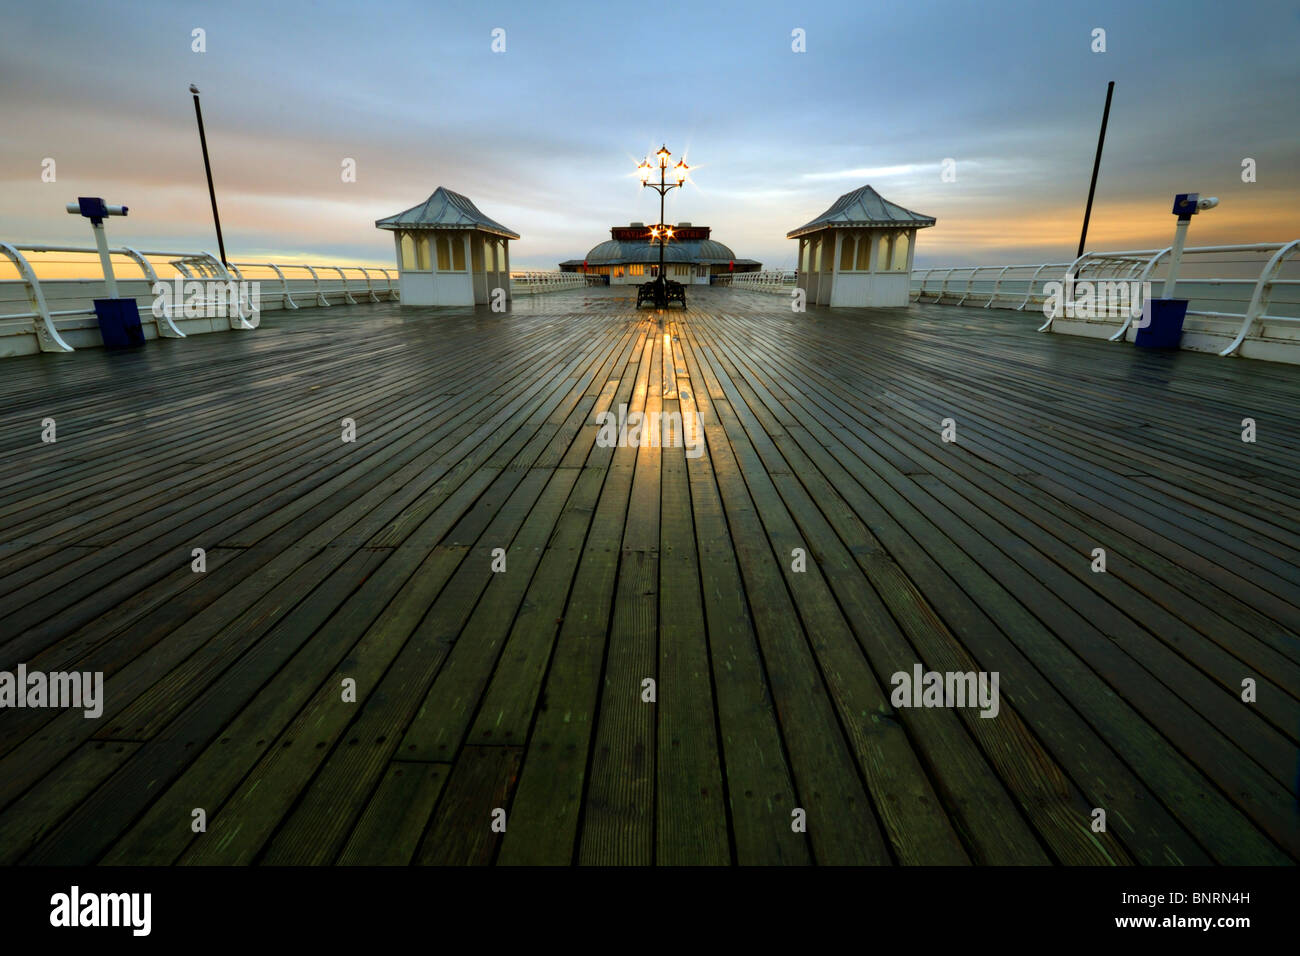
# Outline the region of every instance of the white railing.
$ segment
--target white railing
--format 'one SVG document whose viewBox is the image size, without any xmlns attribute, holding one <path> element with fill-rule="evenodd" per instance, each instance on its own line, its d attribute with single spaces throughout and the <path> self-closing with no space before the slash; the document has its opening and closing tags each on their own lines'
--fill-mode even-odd
<svg viewBox="0 0 1300 956">
<path fill-rule="evenodd" d="M 713 285 L 759 292 L 778 293 L 788 293 L 796 286 L 796 273 L 792 271 L 769 270 L 752 272 L 718 274 L 712 277 Z"/>
<path fill-rule="evenodd" d="M 1260 337 L 1268 325 L 1294 326 L 1300 320 L 1300 239 L 1288 242 L 1186 247 L 1176 289 L 1177 298 L 1189 300 L 1188 316 L 1208 320 L 1203 331 L 1232 338 L 1218 353 L 1223 356 L 1236 355 L 1244 342 Z M 911 282 L 911 294 L 915 301 L 1019 310 L 1042 308 L 1053 298 L 1046 287 L 1050 283 L 1064 284 L 1068 275 L 1076 283 L 1150 283 L 1151 296 L 1168 296 L 1163 287 L 1172 248 L 1087 253 L 1070 262 L 1017 265 L 915 269 Z M 1112 341 L 1125 341 L 1136 320 L 1129 310 L 1111 303 L 1077 322 L 1119 324 L 1107 337 Z M 1058 319 L 1053 311 L 1038 330 L 1050 331 Z"/>
<path fill-rule="evenodd" d="M 1048 282 L 1059 281 L 1071 264 L 1069 262 L 1039 264 L 915 269 L 911 278 L 911 293 L 917 300 L 948 304 L 982 304 L 986 307 L 1012 308 L 1021 311 L 1031 305 L 1042 305 L 1047 298 L 1043 288 Z"/>
<path fill-rule="evenodd" d="M 248 320 L 253 310 L 283 309 L 340 304 L 394 300 L 398 297 L 396 269 L 356 266 L 320 266 L 298 263 L 228 261 L 228 269 L 212 253 L 144 250 L 120 246 L 109 250 L 120 295 L 136 299 L 143 325 L 160 338 L 184 338 L 188 332 L 214 331 L 221 323 L 191 321 L 196 307 L 205 319 L 220 318 L 232 329 L 255 328 Z M 35 351 L 68 352 L 75 348 L 68 340 L 81 338 L 83 346 L 96 344 L 93 299 L 107 297 L 107 285 L 96 247 L 0 243 L 0 266 L 10 265 L 16 278 L 0 278 L 0 357 Z M 185 290 L 184 283 L 198 280 L 243 283 L 258 291 L 255 300 L 242 303 L 211 295 L 207 285 Z M 158 282 L 170 285 L 179 279 L 185 298 L 172 297 L 165 302 L 154 294 Z M 83 256 L 81 260 L 48 259 L 52 256 Z"/>
<path fill-rule="evenodd" d="M 599 275 L 575 272 L 525 271 L 511 272 L 510 278 L 512 294 L 538 294 L 606 284 L 606 278 Z"/>
</svg>

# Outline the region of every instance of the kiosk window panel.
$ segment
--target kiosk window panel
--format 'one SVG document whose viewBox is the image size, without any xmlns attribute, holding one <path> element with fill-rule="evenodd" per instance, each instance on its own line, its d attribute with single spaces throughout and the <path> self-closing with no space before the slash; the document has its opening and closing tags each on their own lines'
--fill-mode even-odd
<svg viewBox="0 0 1300 956">
<path fill-rule="evenodd" d="M 856 245 L 857 241 L 855 236 L 848 234 L 844 234 L 841 239 L 841 251 L 839 267 L 840 271 L 851 271 L 854 269 Z"/>
<path fill-rule="evenodd" d="M 892 236 L 883 233 L 879 236 L 876 272 L 883 272 L 888 271 L 890 259 L 890 249 L 892 242 Z"/>
<path fill-rule="evenodd" d="M 907 265 L 909 241 L 906 233 L 900 233 L 895 240 L 892 257 L 892 271 L 899 272 L 903 272 L 907 270 Z"/>
</svg>

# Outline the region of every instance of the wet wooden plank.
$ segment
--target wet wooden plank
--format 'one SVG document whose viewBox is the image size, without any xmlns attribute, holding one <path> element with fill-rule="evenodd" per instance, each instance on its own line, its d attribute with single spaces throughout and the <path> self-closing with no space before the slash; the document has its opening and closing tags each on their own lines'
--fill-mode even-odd
<svg viewBox="0 0 1300 956">
<path fill-rule="evenodd" d="M 393 761 L 364 811 L 337 861 L 341 865 L 380 866 L 403 866 L 412 863 L 435 806 L 447 782 L 449 765 Z"/>
<path fill-rule="evenodd" d="M 1300 857 L 1300 836 L 1286 808 L 1300 723 L 1300 522 L 1293 505 L 1300 369 L 1181 353 L 1170 356 L 1036 332 L 1024 314 L 947 307 L 789 312 L 780 297 L 694 288 L 689 310 L 636 310 L 622 288 L 537 297 L 506 313 L 365 306 L 274 317 L 258 333 L 156 343 L 138 355 L 31 356 L 7 361 L 0 385 L 0 665 L 104 671 L 107 701 L 100 722 L 55 709 L 0 712 L 0 856 L 32 862 L 561 863 L 1045 862 L 1282 862 Z M 936 670 L 1000 670 L 1001 716 L 888 705 L 889 676 L 919 661 Z M 707 450 L 600 447 L 596 411 L 633 409 L 700 414 Z M 52 415 L 60 441 L 45 446 L 31 424 Z M 365 688 L 361 705 L 340 703 L 344 676 Z M 1107 548 L 1108 574 L 1087 570 L 1092 545 Z M 208 834 L 189 829 L 191 807 L 210 808 Z M 208 572 L 189 572 L 191 546 L 208 548 Z M 1109 809 L 1108 833 L 1089 831 L 1092 807 Z M 939 441 L 942 417 L 958 420 L 957 445 Z M 1260 422 L 1256 444 L 1239 441 L 1244 416 Z M 488 572 L 494 547 L 507 549 L 508 573 Z M 341 418 L 357 420 L 358 442 L 339 442 Z M 1240 702 L 1240 679 L 1257 680 L 1259 701 Z M 794 808 L 809 811 L 808 833 L 790 826 Z M 506 833 L 489 828 L 496 808 L 509 813 Z M 793 571 L 792 549 L 805 549 L 809 568 Z"/>
</svg>

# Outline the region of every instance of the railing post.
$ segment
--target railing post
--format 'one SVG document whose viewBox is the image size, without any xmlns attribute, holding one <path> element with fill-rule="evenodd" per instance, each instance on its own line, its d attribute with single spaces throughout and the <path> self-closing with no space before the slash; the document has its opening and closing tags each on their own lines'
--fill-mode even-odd
<svg viewBox="0 0 1300 956">
<path fill-rule="evenodd" d="M 243 313 L 241 300 L 237 293 L 233 317 L 230 313 L 227 301 L 227 318 L 231 328 L 237 330 L 251 330 L 256 328 L 257 326 L 247 321 Z M 231 283 L 235 281 L 223 263 L 209 252 L 202 252 L 201 256 L 217 279 L 226 283 Z M 250 310 L 253 305 L 250 301 Z"/>
<path fill-rule="evenodd" d="M 1150 258 L 1137 281 L 1141 284 L 1147 283 L 1152 272 L 1160 259 L 1172 252 L 1171 246 L 1157 252 Z M 1134 318 L 1130 313 L 1117 332 L 1111 335 L 1107 340 L 1112 342 L 1124 340 L 1127 331 L 1131 326 Z"/>
<path fill-rule="evenodd" d="M 74 349 L 63 340 L 56 328 L 47 306 L 39 281 L 30 265 L 14 246 L 0 241 L 0 252 L 4 252 L 14 264 L 26 284 L 28 298 L 33 314 L 33 328 L 37 338 L 38 346 L 41 351 L 56 352 L 70 352 Z"/>
<path fill-rule="evenodd" d="M 273 263 L 265 264 L 274 271 L 280 279 L 282 292 L 282 309 L 292 309 L 296 310 L 300 307 L 293 300 L 287 284 L 287 280 L 283 272 L 279 266 Z"/>
<path fill-rule="evenodd" d="M 301 266 L 307 269 L 311 274 L 315 283 L 315 295 L 318 306 L 324 307 L 328 307 L 329 303 L 325 298 L 321 290 L 319 275 L 317 273 L 314 268 L 309 265 Z"/>
<path fill-rule="evenodd" d="M 920 278 L 916 280 L 918 281 L 917 292 L 917 303 L 921 302 L 926 292 L 925 284 L 930 275 L 934 270 L 934 268 L 923 270 L 913 270 L 921 273 Z"/>
<path fill-rule="evenodd" d="M 160 315 L 154 314 L 156 329 L 159 338 L 185 338 L 184 333 L 174 324 L 172 315 L 167 314 L 165 307 Z M 149 283 L 151 295 L 156 295 L 153 291 L 153 286 L 160 281 L 153 267 L 141 253 L 130 247 L 123 247 L 122 252 L 136 262 L 141 269 Z"/>
<path fill-rule="evenodd" d="M 1240 330 L 1231 344 L 1218 354 L 1223 357 L 1234 355 L 1248 335 L 1254 323 L 1263 312 L 1267 304 L 1272 284 L 1285 259 L 1300 246 L 1300 240 L 1294 240 L 1278 250 L 1263 268 L 1256 283 Z"/>
<path fill-rule="evenodd" d="M 1038 267 L 1029 279 L 1025 298 L 1015 311 L 1023 311 L 1030 301 L 1033 294 L 1033 289 L 1038 277 L 1039 273 L 1050 264 L 1045 263 L 1038 266 Z"/>
<path fill-rule="evenodd" d="M 355 300 L 351 295 L 347 288 L 347 279 L 343 271 L 340 267 L 334 266 L 336 267 L 331 267 L 338 273 L 343 283 L 343 293 L 346 301 L 350 304 L 357 304 Z"/>
<path fill-rule="evenodd" d="M 1006 272 L 1011 266 L 1003 266 L 996 279 L 993 290 L 988 301 L 984 307 L 991 308 L 998 296 L 1002 280 Z"/>
<path fill-rule="evenodd" d="M 984 267 L 975 267 L 968 278 L 965 292 L 956 304 L 959 306 L 963 304 L 966 298 L 971 294 L 974 281 L 975 281 L 978 274 Z"/>
<path fill-rule="evenodd" d="M 948 282 L 956 266 L 948 269 L 945 275 L 939 291 L 936 298 L 936 303 L 941 303 L 943 298 L 946 293 Z"/>
<path fill-rule="evenodd" d="M 373 284 L 368 270 L 364 267 L 358 267 L 363 274 L 366 280 L 368 297 L 371 302 L 377 303 L 380 301 L 377 296 L 373 288 Z"/>
<path fill-rule="evenodd" d="M 1067 277 L 1077 277 L 1082 263 L 1094 254 L 1085 252 L 1077 258 L 1067 269 L 1065 275 Z M 1041 332 L 1045 332 L 1049 331 L 1054 320 L 1054 316 L 1047 316 L 1045 322 L 1037 331 Z M 1069 306 L 1071 302 L 1066 302 L 1064 306 Z"/>
</svg>

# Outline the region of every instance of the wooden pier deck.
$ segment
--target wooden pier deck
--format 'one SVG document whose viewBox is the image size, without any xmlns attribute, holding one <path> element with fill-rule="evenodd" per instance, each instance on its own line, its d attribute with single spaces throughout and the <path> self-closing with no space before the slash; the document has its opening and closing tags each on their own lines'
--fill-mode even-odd
<svg viewBox="0 0 1300 956">
<path fill-rule="evenodd" d="M 1035 334 L 1033 315 L 950 307 L 792 312 L 783 297 L 692 287 L 688 310 L 635 312 L 630 286 L 518 300 L 511 314 L 374 305 L 267 314 L 260 330 L 151 343 L 138 353 L 35 356 L 0 363 L 0 670 L 103 672 L 104 715 L 36 708 L 0 710 L 0 861 L 9 864 L 732 864 L 1289 864 L 1300 858 L 1296 789 L 1300 710 L 1300 368 Z M 891 707 L 892 676 L 924 670 L 998 673 L 1001 709 Z M 707 448 L 601 446 L 594 414 L 626 403 L 633 411 L 698 413 Z M 1242 442 L 1242 419 L 1256 421 L 1257 441 Z M 40 441 L 45 418 L 55 419 L 56 442 Z"/>
</svg>

